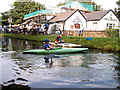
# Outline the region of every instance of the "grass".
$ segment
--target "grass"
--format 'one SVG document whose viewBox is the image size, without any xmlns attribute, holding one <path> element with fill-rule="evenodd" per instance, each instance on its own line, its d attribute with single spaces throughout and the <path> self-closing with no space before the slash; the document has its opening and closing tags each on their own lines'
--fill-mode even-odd
<svg viewBox="0 0 120 90">
<path fill-rule="evenodd" d="M 66 43 L 70 43 L 79 44 L 83 46 L 81 47 L 86 47 L 96 49 L 104 50 L 109 51 L 120 52 L 120 46 L 119 48 L 120 42 L 119 44 L 120 38 L 101 38 L 103 37 L 99 38 L 94 38 L 91 40 L 86 40 L 86 38 L 82 37 L 74 36 L 72 39 L 71 36 L 67 36 L 63 36 L 62 38 Z M 28 40 L 40 42 L 43 42 L 45 38 L 46 39 L 49 39 L 54 42 L 56 37 L 58 36 L 46 35 L 38 35 L 40 36 L 36 35 L 30 35 L 16 34 L 1 34 L 0 37 L 1 35 L 5 37 L 14 38 Z"/>
</svg>

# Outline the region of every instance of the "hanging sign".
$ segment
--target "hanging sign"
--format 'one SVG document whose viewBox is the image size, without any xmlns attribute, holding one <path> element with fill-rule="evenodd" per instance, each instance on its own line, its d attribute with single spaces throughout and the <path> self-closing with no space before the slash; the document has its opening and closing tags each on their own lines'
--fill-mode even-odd
<svg viewBox="0 0 120 90">
<path fill-rule="evenodd" d="M 74 24 L 75 28 L 76 29 L 80 29 L 80 24 Z"/>
</svg>

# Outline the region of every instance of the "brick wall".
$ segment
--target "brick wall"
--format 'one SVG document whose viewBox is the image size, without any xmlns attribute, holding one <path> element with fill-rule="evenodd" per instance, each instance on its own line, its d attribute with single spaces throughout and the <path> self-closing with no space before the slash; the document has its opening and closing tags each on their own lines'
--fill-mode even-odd
<svg viewBox="0 0 120 90">
<path fill-rule="evenodd" d="M 82 35 L 80 36 L 89 37 L 108 37 L 106 31 L 84 31 Z M 75 31 L 65 30 L 63 33 L 63 35 L 70 36 L 79 36 L 79 31 Z"/>
</svg>

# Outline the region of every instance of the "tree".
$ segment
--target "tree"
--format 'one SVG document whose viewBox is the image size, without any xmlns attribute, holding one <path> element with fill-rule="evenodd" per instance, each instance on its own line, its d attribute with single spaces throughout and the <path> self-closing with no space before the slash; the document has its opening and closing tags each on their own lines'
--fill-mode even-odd
<svg viewBox="0 0 120 90">
<path fill-rule="evenodd" d="M 5 11 L 7 12 L 1 13 L 2 17 L 2 24 L 4 25 L 8 25 L 9 23 L 8 24 L 8 19 L 10 16 L 10 15 L 9 11 Z"/>
<path fill-rule="evenodd" d="M 120 6 L 120 0 L 119 0 L 116 2 L 118 6 L 119 4 Z"/>
<path fill-rule="evenodd" d="M 12 8 L 13 9 L 11 9 L 7 12 L 2 13 L 2 22 L 3 24 L 7 24 L 7 19 L 10 17 L 12 17 L 12 22 L 13 20 L 12 24 L 16 24 L 24 22 L 23 21 L 23 19 L 24 15 L 34 12 L 41 9 L 45 9 L 45 6 L 41 4 L 39 4 L 39 3 L 32 0 L 17 0 L 13 3 Z"/>
<path fill-rule="evenodd" d="M 115 8 L 115 12 L 119 20 L 120 20 L 120 0 L 119 0 L 115 3 L 118 5 L 118 8 Z"/>
</svg>

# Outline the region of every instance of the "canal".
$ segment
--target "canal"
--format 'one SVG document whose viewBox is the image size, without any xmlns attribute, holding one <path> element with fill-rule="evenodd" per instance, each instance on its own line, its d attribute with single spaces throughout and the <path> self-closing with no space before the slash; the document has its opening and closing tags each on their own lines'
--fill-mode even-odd
<svg viewBox="0 0 120 90">
<path fill-rule="evenodd" d="M 43 43 L 39 43 L 28 41 L 15 39 L 7 38 L 0 38 L 1 42 L 0 43 L 0 63 L 2 70 L 1 68 L 0 82 L 3 86 L 7 86 L 12 84 L 21 85 L 26 85 L 31 88 L 118 88 L 120 83 L 120 60 L 119 53 L 107 52 L 105 52 L 97 50 L 89 50 L 85 53 L 70 54 L 56 55 L 55 56 L 57 57 L 52 58 L 52 63 L 50 58 L 49 62 L 45 62 L 45 61 L 44 57 L 47 55 L 31 54 L 23 54 L 22 52 L 23 50 L 36 49 L 43 48 Z"/>
</svg>

